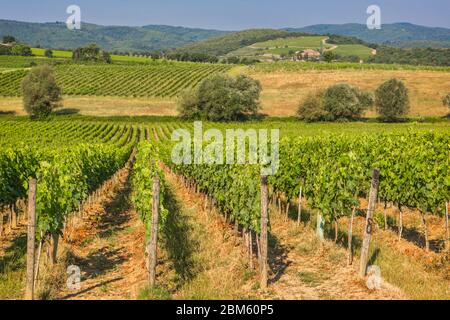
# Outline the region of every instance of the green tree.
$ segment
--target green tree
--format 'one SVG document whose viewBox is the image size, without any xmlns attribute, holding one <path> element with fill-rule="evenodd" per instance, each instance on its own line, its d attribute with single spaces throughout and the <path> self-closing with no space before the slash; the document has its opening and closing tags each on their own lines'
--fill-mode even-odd
<svg viewBox="0 0 450 320">
<path fill-rule="evenodd" d="M 261 90 L 261 86 L 259 82 L 245 75 L 234 77 L 227 75 L 215 75 L 202 81 L 198 88 L 194 92 L 182 94 L 179 104 L 179 110 L 182 117 L 190 119 L 203 119 L 213 121 L 229 121 L 242 120 L 256 115 L 260 109 L 259 97 Z"/>
<path fill-rule="evenodd" d="M 53 51 L 50 49 L 46 49 L 44 53 L 44 56 L 48 58 L 53 58 Z"/>
<path fill-rule="evenodd" d="M 19 56 L 33 56 L 32 51 L 30 47 L 26 45 L 22 44 L 17 44 L 13 46 L 11 50 L 12 55 Z"/>
<path fill-rule="evenodd" d="M 387 120 L 394 120 L 407 115 L 409 111 L 410 107 L 409 95 L 408 90 L 404 83 L 400 80 L 396 79 L 391 79 L 382 84 L 375 92 L 375 103 L 377 111 L 382 119 Z"/>
<path fill-rule="evenodd" d="M 13 36 L 7 35 L 6 34 L 3 38 L 3 42 L 4 44 L 15 43 L 16 41 L 16 40 Z"/>
<path fill-rule="evenodd" d="M 3 55 L 10 55 L 12 54 L 11 50 L 12 51 L 10 46 L 0 45 L 0 56 Z"/>
<path fill-rule="evenodd" d="M 314 92 L 308 94 L 305 98 L 300 104 L 297 113 L 298 117 L 302 120 L 308 122 L 325 121 L 328 117 L 328 113 L 324 107 L 324 92 Z"/>
<path fill-rule="evenodd" d="M 330 63 L 334 60 L 336 59 L 336 55 L 331 51 L 327 51 L 323 53 L 323 60 L 329 63 Z"/>
<path fill-rule="evenodd" d="M 183 91 L 178 98 L 178 109 L 180 117 L 184 119 L 197 119 L 201 118 L 202 114 L 201 110 L 200 110 L 199 106 L 198 89 L 191 88 Z"/>
<path fill-rule="evenodd" d="M 327 120 L 353 120 L 361 117 L 365 111 L 373 105 L 373 97 L 368 93 L 363 92 L 357 88 L 346 84 L 339 84 L 330 87 L 325 91 L 323 101 L 324 108 L 327 113 Z"/>
<path fill-rule="evenodd" d="M 46 64 L 32 69 L 22 82 L 22 93 L 24 110 L 29 114 L 31 118 L 44 118 L 50 115 L 53 109 L 59 106 L 59 103 L 62 99 L 61 94 L 61 90 L 58 86 L 54 77 L 52 68 Z"/>
<path fill-rule="evenodd" d="M 445 107 L 445 105 L 449 107 L 450 107 L 450 93 L 448 94 L 443 98 L 443 103 Z"/>
<path fill-rule="evenodd" d="M 91 44 L 84 47 L 80 47 L 74 50 L 73 52 L 72 59 L 76 61 L 88 61 L 95 62 L 112 63 L 112 60 L 110 56 L 106 51 L 102 51 L 100 47 L 95 44 Z"/>
</svg>

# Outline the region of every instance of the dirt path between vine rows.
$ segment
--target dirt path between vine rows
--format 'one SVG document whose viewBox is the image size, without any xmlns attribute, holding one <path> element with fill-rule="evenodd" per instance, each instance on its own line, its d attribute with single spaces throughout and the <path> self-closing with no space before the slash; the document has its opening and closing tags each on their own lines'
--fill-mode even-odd
<svg viewBox="0 0 450 320">
<path fill-rule="evenodd" d="M 407 299 L 401 290 L 382 280 L 381 289 L 373 291 L 368 289 L 366 281 L 359 278 L 357 268 L 359 261 L 355 259 L 353 266 L 347 266 L 347 251 L 328 240 L 320 242 L 311 227 L 299 226 L 292 220 L 286 221 L 278 214 L 271 214 L 270 257 L 270 262 L 272 273 L 268 292 L 262 295 L 263 298 L 270 299 L 309 300 L 384 300 Z"/>
<path fill-rule="evenodd" d="M 82 223 L 77 224 L 75 228 L 69 232 L 69 240 L 71 253 L 70 264 L 81 268 L 81 288 L 77 290 L 71 290 L 64 286 L 56 298 L 66 300 L 114 300 L 137 299 L 140 289 L 145 285 L 146 277 L 146 270 L 144 260 L 144 227 L 138 216 L 131 206 L 130 201 L 130 183 L 129 179 L 130 171 L 127 167 L 120 171 L 117 183 L 89 208 L 87 208 Z"/>
<path fill-rule="evenodd" d="M 204 196 L 186 188 L 175 175 L 166 171 L 166 178 L 172 190 L 183 205 L 183 210 L 189 219 L 202 229 L 200 234 L 194 231 L 189 233 L 193 238 L 199 240 L 200 256 L 209 257 L 207 264 L 203 264 L 205 269 L 176 294 L 173 298 L 224 299 L 278 299 L 301 300 L 383 300 L 408 299 L 401 290 L 383 281 L 380 290 L 372 291 L 367 288 L 366 281 L 358 278 L 356 259 L 353 266 L 348 267 L 346 251 L 330 241 L 319 242 L 311 227 L 299 226 L 293 221 L 285 221 L 280 215 L 271 213 L 270 256 L 270 267 L 271 271 L 269 287 L 265 292 L 259 291 L 259 273 L 257 267 L 253 270 L 248 268 L 248 257 L 244 250 L 243 239 L 234 235 L 233 227 L 225 222 L 218 212 L 210 213 L 204 211 Z M 205 235 L 210 240 L 205 244 L 204 240 Z"/>
<path fill-rule="evenodd" d="M 226 228 L 221 217 L 204 210 L 202 198 L 188 189 L 172 174 L 166 172 L 166 191 L 167 199 L 164 205 L 169 211 L 164 224 L 160 226 L 158 246 L 157 287 L 153 290 L 146 289 L 147 275 L 144 253 L 145 234 L 143 225 L 129 201 L 130 187 L 128 180 L 129 170 L 124 170 L 120 175 L 118 185 L 87 209 L 82 223 L 70 232 L 70 249 L 73 255 L 69 264 L 79 266 L 81 270 L 81 289 L 73 291 L 64 286 L 56 298 L 66 300 L 117 300 L 140 299 L 237 299 L 248 298 L 249 288 L 254 284 L 255 273 L 248 270 L 246 257 L 243 253 L 239 238 L 234 237 L 233 231 Z"/>
<path fill-rule="evenodd" d="M 256 298 L 251 289 L 257 281 L 257 274 L 252 270 L 248 269 L 248 259 L 243 250 L 241 238 L 235 236 L 234 232 L 225 222 L 223 218 L 214 210 L 205 209 L 204 196 L 186 187 L 176 175 L 165 169 L 165 174 L 167 185 L 167 208 L 170 212 L 167 220 L 165 229 L 161 233 L 161 241 L 164 248 L 161 253 L 161 264 L 159 268 L 159 283 L 169 291 L 172 299 L 197 299 L 201 300 L 220 299 L 226 299 L 235 300 Z"/>
</svg>

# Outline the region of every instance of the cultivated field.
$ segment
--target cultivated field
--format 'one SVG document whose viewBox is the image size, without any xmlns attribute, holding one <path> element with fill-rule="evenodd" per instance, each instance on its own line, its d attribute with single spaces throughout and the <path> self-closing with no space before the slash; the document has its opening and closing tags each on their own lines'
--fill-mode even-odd
<svg viewBox="0 0 450 320">
<path fill-rule="evenodd" d="M 0 280 L 0 297 L 9 299 L 23 297 L 25 270 L 25 225 L 26 172 L 38 174 L 38 230 L 50 235 L 60 230 L 64 236 L 59 240 L 58 265 L 50 267 L 47 258 L 41 260 L 37 297 L 68 299 L 190 298 L 315 299 L 450 299 L 445 243 L 445 227 L 442 211 L 428 212 L 426 219 L 427 238 L 425 238 L 421 215 L 414 205 L 402 212 L 403 236 L 398 241 L 399 210 L 394 204 L 398 197 L 408 194 L 410 203 L 436 202 L 440 208 L 447 191 L 448 158 L 442 158 L 448 145 L 449 124 L 445 122 L 432 124 L 387 124 L 365 123 L 339 124 L 302 124 L 295 121 L 270 120 L 244 124 L 246 128 L 281 128 L 280 172 L 269 179 L 271 194 L 280 198 L 270 205 L 271 237 L 269 257 L 272 272 L 270 291 L 260 291 L 256 256 L 247 252 L 249 235 L 257 242 L 259 214 L 258 196 L 259 173 L 251 166 L 175 166 L 167 157 L 171 150 L 170 136 L 174 129 L 184 128 L 192 132 L 193 124 L 172 119 L 124 118 L 55 117 L 52 121 L 30 121 L 25 118 L 4 116 L 0 119 L 1 129 L 0 169 L 3 187 L 0 191 L 2 204 L 14 204 L 14 215 L 6 205 L 1 213 Z M 379 198 L 390 199 L 386 210 L 382 201 L 377 207 L 375 215 L 376 228 L 371 251 L 372 262 L 381 267 L 384 281 L 381 291 L 369 291 L 357 277 L 356 264 L 347 267 L 346 243 L 349 219 L 346 202 L 340 202 L 355 182 L 366 193 L 370 179 L 370 167 L 379 164 L 383 175 Z M 144 240 L 150 209 L 146 200 L 151 194 L 151 177 L 155 171 L 165 183 L 160 195 L 163 202 L 158 273 L 159 292 L 145 290 Z M 74 263 L 82 267 L 83 290 L 68 292 L 61 281 L 67 265 Z M 358 257 L 367 202 L 361 194 L 353 229 L 355 261 Z M 402 182 L 403 176 L 411 177 L 412 169 L 417 180 L 431 184 L 436 193 L 414 193 Z M 321 243 L 313 232 L 318 214 L 326 215 L 325 240 Z M 300 225 L 297 225 L 298 186 L 297 181 L 305 181 Z M 203 128 L 242 128 L 242 123 L 219 124 L 205 123 Z M 344 210 L 333 223 L 332 204 L 342 204 Z M 154 167 L 154 158 L 164 163 L 163 167 Z M 239 225 L 241 237 L 233 232 L 235 223 Z M 355 158 L 355 162 L 346 163 L 348 154 Z M 400 165 L 408 162 L 425 165 L 419 166 Z M 425 250 L 425 239 L 430 243 L 430 251 Z M 340 165 L 340 171 L 332 170 L 333 165 Z M 127 160 L 136 157 L 134 166 Z M 402 143 L 391 144 L 392 138 Z M 282 277 L 275 278 L 282 269 Z M 335 227 L 339 232 L 335 240 Z"/>
<path fill-rule="evenodd" d="M 442 97 L 450 91 L 450 70 L 446 68 L 433 68 L 402 66 L 346 64 L 289 63 L 263 64 L 252 67 L 169 62 L 168 64 L 155 63 L 105 66 L 60 65 L 56 67 L 57 80 L 62 85 L 65 95 L 63 112 L 102 116 L 141 115 L 177 115 L 176 104 L 176 96 L 184 88 L 193 86 L 209 75 L 219 72 L 228 72 L 232 74 L 247 74 L 260 81 L 263 88 L 261 100 L 264 113 L 270 116 L 283 117 L 295 115 L 300 101 L 310 92 L 323 89 L 337 83 L 348 83 L 359 87 L 364 90 L 373 91 L 383 82 L 394 77 L 402 79 L 410 90 L 411 106 L 410 117 L 442 117 L 448 115 L 448 109 L 442 105 Z M 7 113 L 23 114 L 20 98 L 10 97 L 19 95 L 20 82 L 28 69 L 19 68 L 30 61 L 26 59 L 7 59 L 0 59 L 0 66 L 5 66 L 0 76 L 0 112 Z M 365 115 L 370 118 L 376 116 L 374 111 L 370 111 Z"/>
<path fill-rule="evenodd" d="M 227 54 L 227 56 L 238 56 L 253 57 L 257 56 L 261 58 L 264 55 L 274 55 L 279 56 L 283 54 L 287 55 L 294 51 L 294 52 L 308 49 L 312 49 L 320 51 L 321 49 L 330 50 L 342 57 L 356 56 L 363 60 L 367 60 L 373 53 L 373 49 L 370 48 L 363 45 L 334 45 L 326 43 L 327 37 L 323 36 L 305 36 L 301 37 L 282 38 L 258 43 L 236 50 Z"/>
<path fill-rule="evenodd" d="M 203 79 L 213 74 L 227 71 L 229 67 L 225 65 L 211 65 L 188 63 L 176 63 L 172 62 L 162 63 L 157 62 L 146 65 L 81 65 L 75 64 L 59 65 L 55 67 L 55 76 L 65 95 L 108 96 L 131 97 L 174 97 L 184 89 L 195 86 Z M 20 84 L 27 71 L 22 70 L 11 72 L 0 73 L 0 96 L 19 96 L 21 92 Z"/>
</svg>

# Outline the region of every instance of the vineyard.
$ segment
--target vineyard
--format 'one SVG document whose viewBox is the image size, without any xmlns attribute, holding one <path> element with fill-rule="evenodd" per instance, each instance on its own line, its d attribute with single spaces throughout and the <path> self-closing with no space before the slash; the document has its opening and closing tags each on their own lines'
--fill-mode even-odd
<svg viewBox="0 0 450 320">
<path fill-rule="evenodd" d="M 374 246 L 384 253 L 374 262 L 380 265 L 387 280 L 400 288 L 412 298 L 450 297 L 447 279 L 449 268 L 447 260 L 449 244 L 448 203 L 450 196 L 450 138 L 447 124 L 363 125 L 307 125 L 284 121 L 268 121 L 250 124 L 247 128 L 264 129 L 281 128 L 280 163 L 278 173 L 268 177 L 266 192 L 262 186 L 259 166 L 252 164 L 229 164 L 225 165 L 203 164 L 176 165 L 170 161 L 174 143 L 169 140 L 175 129 L 182 128 L 192 132 L 193 124 L 173 120 L 160 122 L 149 119 L 101 119 L 73 117 L 33 122 L 21 118 L 5 117 L 0 120 L 0 205 L 3 209 L 0 218 L 0 236 L 6 243 L 15 237 L 27 218 L 28 195 L 33 189 L 33 180 L 38 182 L 35 196 L 36 214 L 37 267 L 47 259 L 51 266 L 56 264 L 62 247 L 76 246 L 77 230 L 89 221 L 88 226 L 97 221 L 99 199 L 112 193 L 112 187 L 122 181 L 125 169 L 129 174 L 129 199 L 139 218 L 144 234 L 138 247 L 138 259 L 144 259 L 144 252 L 151 257 L 156 281 L 167 281 L 160 263 L 166 268 L 171 268 L 165 259 L 175 259 L 175 270 L 179 272 L 181 262 L 186 260 L 186 253 L 177 252 L 171 241 L 182 241 L 187 249 L 190 228 L 180 227 L 182 219 L 174 217 L 174 184 L 200 200 L 201 206 L 191 218 L 206 224 L 213 219 L 212 211 L 217 213 L 223 227 L 242 237 L 243 261 L 251 271 L 263 266 L 267 255 L 264 234 L 269 233 L 269 279 L 269 285 L 276 293 L 279 285 L 273 278 L 277 267 L 271 261 L 281 259 L 274 241 L 306 241 L 312 231 L 334 252 L 347 251 L 349 262 L 359 255 L 373 169 L 380 169 L 380 180 L 374 220 Z M 16 271 L 5 265 L 0 268 L 0 297 L 21 298 L 25 289 L 25 273 Z M 240 124 L 207 124 L 204 129 L 216 128 L 222 131 L 232 128 L 240 128 Z M 410 262 L 401 273 L 391 265 L 400 257 Z M 405 286 L 403 276 L 410 268 L 418 272 Z M 156 262 L 156 240 L 162 251 L 162 262 Z M 269 206 L 269 224 L 264 226 L 264 209 Z M 255 290 L 243 296 L 262 298 Z M 284 235 L 284 229 L 294 230 L 295 237 Z M 46 259 L 42 258 L 40 252 L 47 247 L 49 253 Z M 345 263 L 337 268 L 354 268 Z M 385 297 L 392 297 L 388 291 L 382 291 Z M 179 276 L 183 282 L 191 276 Z M 434 280 L 424 285 L 424 278 Z M 395 259 L 385 257 L 393 252 Z M 143 264 L 142 260 L 135 263 L 135 267 Z M 38 283 L 45 282 L 37 275 Z M 406 252 L 415 252 L 412 258 Z M 13 292 L 4 291 L 13 286 Z M 0 261 L 7 262 L 0 254 Z"/>
<path fill-rule="evenodd" d="M 144 64 L 120 65 L 97 65 L 63 64 L 55 66 L 55 74 L 57 82 L 62 87 L 64 95 L 103 96 L 140 97 L 173 97 L 183 90 L 195 86 L 203 79 L 216 73 L 226 72 L 231 68 L 225 65 L 167 62 L 151 62 Z M 21 96 L 21 81 L 29 71 L 21 69 L 19 70 L 0 73 L 0 96 Z M 0 67 L 11 68 L 20 67 L 21 63 L 10 61 L 0 61 Z"/>
<path fill-rule="evenodd" d="M 296 72 L 308 70 L 395 70 L 409 70 L 414 71 L 418 70 L 444 72 L 450 71 L 449 67 L 414 66 L 412 65 L 388 64 L 365 64 L 341 62 L 329 64 L 320 64 L 312 62 L 300 63 L 281 61 L 276 63 L 262 63 L 251 67 L 251 71 L 256 72 L 276 72 L 280 71 L 287 72 Z"/>
</svg>

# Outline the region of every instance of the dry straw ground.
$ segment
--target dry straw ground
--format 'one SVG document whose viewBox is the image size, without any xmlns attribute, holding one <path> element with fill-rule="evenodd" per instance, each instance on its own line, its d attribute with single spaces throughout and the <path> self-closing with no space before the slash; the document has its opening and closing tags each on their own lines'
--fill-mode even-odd
<svg viewBox="0 0 450 320">
<path fill-rule="evenodd" d="M 357 86 L 366 91 L 375 91 L 378 86 L 391 78 L 398 78 L 405 82 L 410 91 L 411 108 L 410 113 L 411 117 L 426 116 L 445 116 L 448 112 L 448 108 L 443 106 L 442 97 L 450 91 L 450 73 L 422 71 L 394 71 L 372 70 L 363 71 L 347 70 L 331 70 L 325 71 L 283 72 L 251 74 L 253 77 L 261 81 L 263 87 L 262 98 L 263 112 L 273 116 L 294 116 L 300 101 L 310 92 L 324 89 L 334 84 L 345 83 Z M 369 111 L 366 116 L 371 117 L 375 116 L 374 111 Z"/>
</svg>

